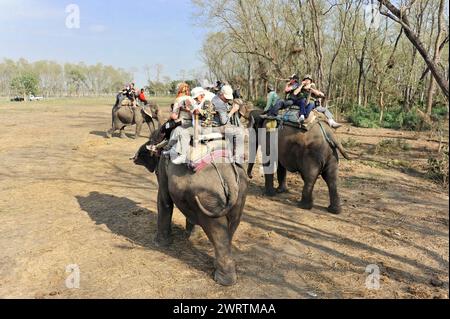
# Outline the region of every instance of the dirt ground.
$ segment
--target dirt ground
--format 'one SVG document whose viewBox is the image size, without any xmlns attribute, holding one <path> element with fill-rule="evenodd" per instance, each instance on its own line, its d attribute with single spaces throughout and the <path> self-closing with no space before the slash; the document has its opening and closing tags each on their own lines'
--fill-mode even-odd
<svg viewBox="0 0 450 319">
<path fill-rule="evenodd" d="M 9 298 L 448 298 L 449 238 L 448 192 L 426 178 L 424 170 L 429 155 L 437 150 L 438 144 L 414 133 L 380 129 L 360 129 L 347 126 L 338 130 L 341 141 L 345 141 L 355 157 L 353 161 L 341 160 L 340 192 L 344 202 L 344 214 L 337 216 L 327 214 L 328 196 L 325 183 L 321 180 L 316 185 L 316 206 L 309 212 L 296 206 L 303 182 L 294 174 L 289 175 L 290 193 L 271 199 L 262 196 L 263 178 L 259 175 L 252 181 L 242 223 L 234 240 L 234 255 L 238 270 L 237 286 L 226 288 L 218 285 L 212 280 L 213 264 L 213 248 L 203 234 L 191 240 L 184 239 L 184 219 L 178 210 L 174 215 L 174 244 L 168 249 L 158 249 L 152 242 L 156 227 L 156 178 L 141 167 L 135 166 L 128 159 L 146 139 L 148 132 L 145 128 L 140 139 L 104 139 L 104 133 L 110 126 L 111 98 L 28 103 L 24 104 L 0 103 L 0 119 L 3 123 L 0 138 L 0 297 Z M 79 290 L 66 288 L 66 267 L 72 264 L 79 266 L 81 279 Z M 380 288 L 376 290 L 366 288 L 367 265 L 377 265 L 380 270 Z M 375 146 L 384 139 L 402 140 L 407 147 L 401 150 L 376 151 Z M 168 99 L 161 105 L 167 110 Z"/>
</svg>

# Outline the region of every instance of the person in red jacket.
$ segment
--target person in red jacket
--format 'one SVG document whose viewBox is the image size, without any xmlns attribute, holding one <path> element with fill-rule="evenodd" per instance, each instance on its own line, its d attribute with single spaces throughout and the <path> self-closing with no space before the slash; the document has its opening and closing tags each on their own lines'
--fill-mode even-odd
<svg viewBox="0 0 450 319">
<path fill-rule="evenodd" d="M 146 101 L 145 93 L 144 89 L 141 89 L 139 94 L 138 97 L 139 100 L 145 104 L 143 105 L 147 105 L 148 103 L 147 99 Z"/>
</svg>

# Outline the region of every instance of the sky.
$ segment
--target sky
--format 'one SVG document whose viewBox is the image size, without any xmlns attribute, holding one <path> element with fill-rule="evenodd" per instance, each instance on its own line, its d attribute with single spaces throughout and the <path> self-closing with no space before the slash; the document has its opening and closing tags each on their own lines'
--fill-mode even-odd
<svg viewBox="0 0 450 319">
<path fill-rule="evenodd" d="M 204 69 L 199 53 L 206 31 L 196 26 L 193 16 L 194 8 L 190 0 L 134 0 L 130 1 L 108 0 L 0 0 L 0 59 L 6 58 L 15 59 L 24 58 L 30 61 L 49 60 L 63 62 L 94 64 L 99 63 L 121 67 L 128 71 L 134 71 L 135 80 L 139 86 L 145 84 L 146 78 L 145 65 L 151 66 L 151 77 L 155 76 L 155 64 L 164 65 L 163 74 L 175 80 L 180 77 L 181 70 Z M 72 4 L 79 8 L 79 28 L 77 28 L 76 13 Z"/>
</svg>

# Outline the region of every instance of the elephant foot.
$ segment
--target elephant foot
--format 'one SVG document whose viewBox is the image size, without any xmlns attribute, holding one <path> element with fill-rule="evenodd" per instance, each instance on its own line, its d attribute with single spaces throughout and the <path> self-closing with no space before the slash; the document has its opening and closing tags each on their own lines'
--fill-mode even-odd
<svg viewBox="0 0 450 319">
<path fill-rule="evenodd" d="M 311 202 L 300 201 L 298 205 L 301 208 L 307 210 L 311 210 L 313 207 L 313 203 Z"/>
<path fill-rule="evenodd" d="M 277 189 L 277 193 L 281 194 L 284 193 L 290 193 L 290 191 L 285 187 L 280 187 Z"/>
<path fill-rule="evenodd" d="M 202 235 L 202 231 L 200 227 L 195 227 L 191 230 L 186 230 L 186 239 L 194 240 L 199 239 Z"/>
<path fill-rule="evenodd" d="M 112 133 L 109 131 L 107 131 L 105 135 L 105 139 L 106 138 L 110 139 L 112 137 Z"/>
<path fill-rule="evenodd" d="M 173 239 L 170 237 L 165 237 L 157 235 L 154 240 L 153 242 L 157 247 L 164 248 L 168 247 L 173 243 Z"/>
<path fill-rule="evenodd" d="M 332 213 L 333 214 L 338 215 L 342 213 L 342 207 L 340 206 L 336 206 L 330 205 L 328 208 L 328 212 Z"/>
<path fill-rule="evenodd" d="M 275 189 L 269 189 L 271 190 L 266 190 L 264 194 L 265 196 L 270 197 L 275 197 L 277 195 L 277 191 L 276 193 Z"/>
<path fill-rule="evenodd" d="M 214 273 L 214 280 L 219 284 L 223 286 L 232 286 L 236 284 L 237 280 L 237 275 L 235 270 L 232 271 L 227 273 L 221 272 L 223 271 L 216 270 Z"/>
<path fill-rule="evenodd" d="M 126 139 L 127 138 L 126 134 L 122 134 L 121 132 L 120 137 L 122 139 Z"/>
</svg>

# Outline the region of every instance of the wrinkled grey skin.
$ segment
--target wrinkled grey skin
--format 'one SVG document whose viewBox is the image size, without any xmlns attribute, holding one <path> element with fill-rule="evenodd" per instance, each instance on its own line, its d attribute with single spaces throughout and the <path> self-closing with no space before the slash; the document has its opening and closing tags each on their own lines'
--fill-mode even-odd
<svg viewBox="0 0 450 319">
<path fill-rule="evenodd" d="M 138 138 L 140 134 L 143 125 L 145 122 L 148 126 L 151 135 L 156 129 L 155 122 L 159 124 L 157 105 L 151 105 L 153 117 L 151 117 L 143 111 L 142 107 L 139 106 L 135 108 L 135 112 L 132 107 L 125 106 L 121 106 L 122 102 L 126 97 L 120 93 L 117 97 L 116 102 L 112 110 L 112 128 L 106 133 L 106 137 L 110 138 L 115 131 L 119 130 L 121 139 L 126 137 L 124 131 L 125 127 L 129 125 L 136 125 L 136 129 L 134 138 Z"/>
<path fill-rule="evenodd" d="M 226 163 L 216 165 L 226 185 L 227 197 L 217 171 L 212 164 L 195 174 L 185 165 L 175 165 L 168 159 L 164 157 L 159 158 L 153 155 L 148 151 L 147 147 L 151 142 L 141 147 L 133 159 L 135 164 L 144 166 L 151 172 L 156 172 L 159 184 L 158 197 L 158 228 L 155 243 L 163 247 L 170 245 L 172 241 L 171 236 L 171 223 L 174 204 L 186 217 L 186 227 L 189 236 L 194 229 L 195 225 L 200 225 L 215 248 L 215 270 L 214 277 L 215 281 L 224 286 L 230 286 L 235 284 L 237 279 L 235 264 L 231 254 L 233 236 L 240 222 L 246 199 L 248 181 L 244 170 L 237 165 L 233 170 L 233 165 Z"/>
<path fill-rule="evenodd" d="M 340 198 L 337 187 L 338 181 L 338 150 L 346 159 L 350 159 L 342 146 L 337 140 L 329 126 L 325 124 L 323 126 L 330 138 L 335 144 L 337 148 L 332 148 L 325 139 L 318 124 L 316 125 L 307 132 L 305 132 L 293 127 L 285 125 L 278 130 L 278 164 L 277 177 L 279 186 L 277 190 L 274 189 L 274 174 L 265 172 L 265 191 L 267 196 L 274 196 L 278 193 L 288 192 L 286 178 L 287 172 L 299 172 L 304 182 L 301 200 L 299 206 L 304 209 L 312 209 L 314 200 L 313 197 L 314 187 L 319 175 L 323 178 L 327 184 L 329 190 L 330 204 L 328 211 L 334 214 L 338 214 L 342 212 L 342 208 Z M 264 126 L 264 122 L 256 118 L 250 121 L 249 125 L 256 129 Z M 252 172 L 254 164 L 249 164 L 247 172 L 248 176 L 252 179 Z"/>
</svg>

